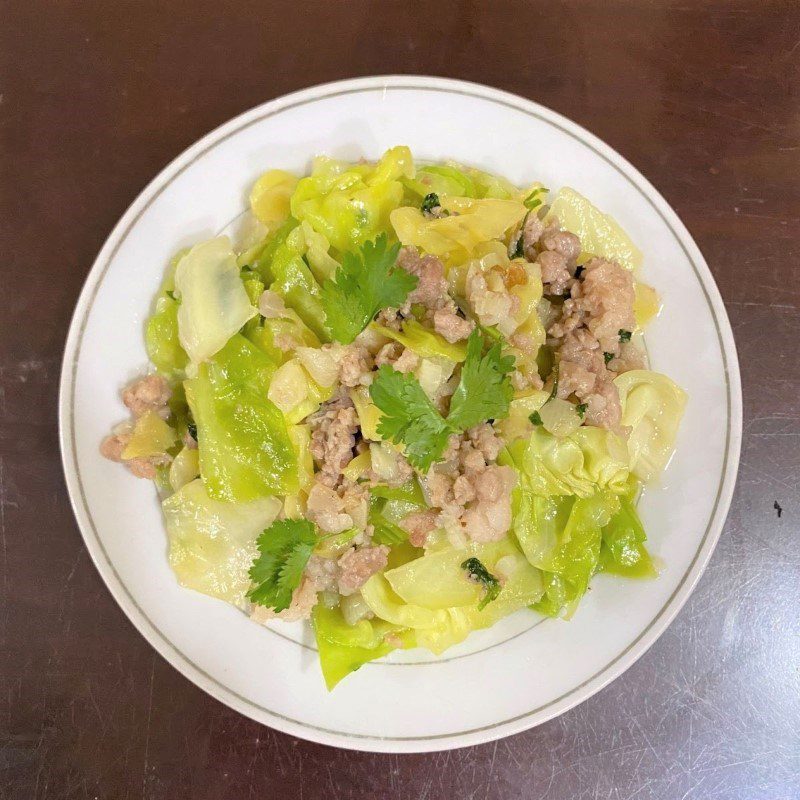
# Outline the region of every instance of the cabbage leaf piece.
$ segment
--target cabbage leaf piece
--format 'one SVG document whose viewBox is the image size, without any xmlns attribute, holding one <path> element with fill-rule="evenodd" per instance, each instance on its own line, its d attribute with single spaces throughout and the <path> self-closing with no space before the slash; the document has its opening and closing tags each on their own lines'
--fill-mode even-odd
<svg viewBox="0 0 800 800">
<path fill-rule="evenodd" d="M 181 585 L 243 607 L 250 582 L 248 571 L 257 553 L 256 540 L 259 534 L 273 522 L 281 507 L 280 500 L 272 496 L 246 503 L 230 503 L 212 499 L 199 478 L 187 484 L 162 503 L 169 543 L 169 563 Z"/>
<path fill-rule="evenodd" d="M 444 164 L 430 165 L 418 167 L 415 178 L 403 181 L 410 190 L 422 198 L 431 192 L 442 196 L 459 196 L 478 199 L 488 198 L 522 200 L 528 192 L 523 192 L 504 178 L 476 168 L 464 166 L 454 162 L 448 162 Z"/>
<path fill-rule="evenodd" d="M 390 221 L 403 245 L 413 245 L 428 253 L 445 258 L 451 263 L 460 263 L 474 257 L 480 245 L 503 236 L 505 232 L 521 222 L 527 211 L 521 201 L 488 198 L 484 199 L 473 199 L 462 197 L 450 197 L 442 200 L 442 205 L 450 214 L 437 218 L 426 217 L 419 209 L 412 207 L 402 207 L 391 212 Z"/>
<path fill-rule="evenodd" d="M 201 475 L 211 498 L 231 502 L 244 502 L 275 494 L 289 494 L 296 491 L 298 483 L 298 461 L 283 414 L 267 397 L 271 378 L 277 366 L 266 354 L 240 335 L 235 335 L 213 360 L 199 366 L 197 377 L 185 382 L 186 395 L 197 427 Z"/>
<path fill-rule="evenodd" d="M 218 237 L 193 247 L 178 263 L 175 275 L 175 291 L 180 297 L 180 305 L 177 311 L 178 331 L 180 344 L 194 363 L 201 363 L 216 354 L 242 326 L 257 313 L 250 301 L 242 281 L 230 241 L 227 237 Z"/>
<path fill-rule="evenodd" d="M 314 608 L 312 618 L 321 668 L 328 690 L 332 690 L 342 679 L 368 662 L 383 657 L 395 649 L 415 646 L 414 631 L 406 630 L 379 619 L 362 619 L 353 626 L 346 623 L 339 608 L 328 608 L 321 603 Z"/>
<path fill-rule="evenodd" d="M 600 211 L 585 197 L 570 187 L 564 187 L 555 195 L 545 221 L 557 219 L 563 228 L 577 235 L 580 239 L 585 254 L 601 257 L 617 262 L 628 269 L 635 269 L 642 264 L 642 254 L 627 234 L 611 216 Z M 587 257 L 583 257 L 578 260 L 582 263 Z"/>
<path fill-rule="evenodd" d="M 646 546 L 646 534 L 635 506 L 631 500 L 621 497 L 619 510 L 611 518 L 608 524 L 603 528 L 599 567 L 599 571 L 632 578 L 655 578 L 658 573 Z"/>
<path fill-rule="evenodd" d="M 169 378 L 182 378 L 189 359 L 180 342 L 178 328 L 178 311 L 180 304 L 175 294 L 175 271 L 178 263 L 189 250 L 185 249 L 178 252 L 170 261 L 155 301 L 154 309 L 145 326 L 145 343 L 148 356 L 159 372 Z"/>
<path fill-rule="evenodd" d="M 464 639 L 471 631 L 491 626 L 501 618 L 538 601 L 542 594 L 541 572 L 530 565 L 509 537 L 500 541 L 484 544 L 472 543 L 462 549 L 449 548 L 417 558 L 384 573 L 372 576 L 362 589 L 362 596 L 378 618 L 415 632 L 417 645 L 425 647 L 437 654 Z M 492 574 L 503 574 L 505 578 L 498 596 L 483 608 L 479 608 L 485 590 L 472 580 L 460 565 L 469 557 L 477 558 Z"/>
<path fill-rule="evenodd" d="M 424 326 L 412 317 L 405 320 L 400 331 L 374 323 L 370 324 L 370 328 L 387 337 L 404 345 L 421 358 L 428 358 L 441 357 L 457 363 L 465 361 L 467 353 L 467 345 L 465 341 L 451 343 L 438 333 Z"/>
<path fill-rule="evenodd" d="M 258 220 L 269 228 L 274 228 L 288 218 L 290 211 L 290 199 L 298 183 L 298 178 L 291 173 L 278 169 L 273 169 L 262 174 L 251 189 L 249 199 L 251 210 Z"/>
<path fill-rule="evenodd" d="M 623 411 L 621 424 L 632 428 L 627 444 L 629 455 L 631 472 L 643 482 L 648 482 L 664 470 L 673 453 L 678 429 L 686 404 L 686 393 L 666 375 L 646 370 L 632 370 L 618 376 L 614 381 L 619 393 Z"/>
<path fill-rule="evenodd" d="M 296 219 L 307 222 L 327 239 L 337 251 L 343 252 L 357 248 L 380 233 L 389 231 L 389 213 L 401 204 L 405 192 L 401 178 L 414 176 L 414 166 L 410 150 L 406 147 L 396 147 L 387 151 L 376 164 L 353 164 L 322 156 L 315 159 L 311 175 L 300 180 L 291 200 L 291 212 Z"/>
<path fill-rule="evenodd" d="M 515 489 L 513 501 L 514 517 L 512 529 L 529 562 L 543 571 L 545 583 L 544 597 L 534 609 L 552 617 L 562 613 L 571 614 L 588 587 L 590 580 L 600 566 L 602 530 L 620 509 L 620 499 L 610 491 L 601 491 L 588 498 L 535 496 L 521 486 Z"/>
<path fill-rule="evenodd" d="M 589 497 L 599 489 L 608 489 L 618 494 L 629 494 L 631 485 L 628 450 L 624 441 L 613 432 L 599 428 L 583 426 L 568 436 L 557 438 L 539 426 L 535 428 L 528 439 L 520 439 L 513 442 L 500 454 L 497 462 L 515 467 L 530 493 L 544 497 L 566 495 Z"/>
</svg>

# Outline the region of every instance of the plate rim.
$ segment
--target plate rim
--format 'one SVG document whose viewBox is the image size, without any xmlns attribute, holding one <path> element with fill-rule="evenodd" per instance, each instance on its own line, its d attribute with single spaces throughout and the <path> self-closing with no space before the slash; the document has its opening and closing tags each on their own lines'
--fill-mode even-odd
<svg viewBox="0 0 800 800">
<path fill-rule="evenodd" d="M 535 727 L 588 699 L 630 668 L 660 637 L 689 598 L 714 551 L 729 510 L 739 464 L 742 429 L 742 401 L 738 357 L 728 316 L 717 286 L 701 252 L 677 214 L 650 182 L 629 162 L 597 136 L 558 112 L 515 94 L 474 82 L 419 75 L 379 75 L 324 83 L 284 95 L 251 108 L 210 131 L 174 158 L 144 187 L 113 228 L 87 274 L 71 318 L 62 361 L 59 388 L 59 437 L 62 463 L 70 501 L 81 535 L 99 574 L 130 622 L 161 656 L 199 688 L 245 716 L 286 733 L 322 744 L 357 750 L 394 753 L 429 752 L 484 743 Z M 72 414 L 75 371 L 86 317 L 106 271 L 127 234 L 152 200 L 197 158 L 234 133 L 274 113 L 328 97 L 389 88 L 411 90 L 431 90 L 464 95 L 501 104 L 532 115 L 556 127 L 585 144 L 620 172 L 660 215 L 688 256 L 705 294 L 716 325 L 727 381 L 728 423 L 725 452 L 718 494 L 706 531 L 693 560 L 665 605 L 631 644 L 595 675 L 541 707 L 509 719 L 461 732 L 409 737 L 378 737 L 367 734 L 342 733 L 292 719 L 247 700 L 202 670 L 172 644 L 153 624 L 128 591 L 105 552 L 85 504 L 74 448 L 75 435 Z"/>
</svg>

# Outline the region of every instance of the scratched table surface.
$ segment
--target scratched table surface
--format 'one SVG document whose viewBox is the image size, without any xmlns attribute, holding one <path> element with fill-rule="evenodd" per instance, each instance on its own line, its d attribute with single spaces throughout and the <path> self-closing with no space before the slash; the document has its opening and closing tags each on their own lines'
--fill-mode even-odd
<svg viewBox="0 0 800 800">
<path fill-rule="evenodd" d="M 356 800 L 377 798 L 732 799 L 800 798 L 800 358 L 800 5 L 763 0 L 527 2 L 269 2 L 5 0 L 0 28 L 0 240 L 3 308 L 0 325 L 0 796 L 14 800 L 287 798 Z M 116 606 L 90 561 L 70 509 L 57 450 L 56 397 L 60 357 L 73 305 L 93 259 L 118 217 L 155 173 L 203 133 L 253 105 L 305 86 L 345 77 L 390 72 L 445 75 L 487 83 L 541 102 L 588 127 L 635 164 L 674 206 L 700 245 L 722 292 L 738 345 L 744 389 L 744 441 L 737 490 L 720 543 L 692 598 L 660 640 L 624 676 L 574 710 L 534 730 L 496 743 L 442 754 L 391 756 L 347 752 L 304 742 L 259 726 L 207 696 L 156 655 Z"/>
</svg>

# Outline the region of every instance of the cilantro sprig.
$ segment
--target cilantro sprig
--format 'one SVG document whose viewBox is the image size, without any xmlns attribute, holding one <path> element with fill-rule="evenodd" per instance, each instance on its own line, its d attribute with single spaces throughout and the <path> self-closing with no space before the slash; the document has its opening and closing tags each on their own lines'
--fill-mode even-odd
<svg viewBox="0 0 800 800">
<path fill-rule="evenodd" d="M 452 398 L 448 417 L 444 418 L 429 399 L 414 376 L 400 373 L 385 364 L 381 366 L 370 388 L 371 399 L 383 414 L 377 428 L 381 436 L 405 447 L 405 454 L 412 465 L 424 471 L 441 458 L 451 434 L 457 434 L 486 420 L 501 418 L 507 415 L 513 391 L 508 375 L 514 368 L 514 356 L 501 356 L 500 343 L 495 343 L 483 354 L 484 340 L 478 331 L 473 331 L 468 341 L 467 356 L 462 368 L 459 384 Z"/>
<path fill-rule="evenodd" d="M 314 525 L 306 520 L 295 520 L 288 519 L 276 521 L 259 536 L 256 542 L 259 552 L 248 573 L 253 583 L 246 596 L 255 604 L 262 605 L 272 609 L 277 613 L 289 607 L 294 590 L 299 586 L 302 575 L 317 539 Z"/>
<path fill-rule="evenodd" d="M 334 278 L 325 280 L 321 290 L 321 299 L 325 310 L 327 326 L 335 340 L 345 344 L 350 344 L 382 308 L 402 306 L 408 295 L 417 286 L 418 278 L 396 265 L 400 244 L 396 243 L 389 248 L 386 234 L 381 234 L 372 242 L 365 242 L 359 253 L 345 252 L 342 264 L 337 270 Z"/>
</svg>

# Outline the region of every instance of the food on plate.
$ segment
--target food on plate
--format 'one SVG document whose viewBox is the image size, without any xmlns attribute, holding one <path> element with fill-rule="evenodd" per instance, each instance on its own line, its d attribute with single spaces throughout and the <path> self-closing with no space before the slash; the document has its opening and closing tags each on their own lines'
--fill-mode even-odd
<svg viewBox="0 0 800 800">
<path fill-rule="evenodd" d="M 131 414 L 101 444 L 102 455 L 155 482 L 161 492 L 171 565 L 180 584 L 236 605 L 260 623 L 307 620 L 314 628 L 323 676 L 329 688 L 365 663 L 402 648 L 424 647 L 437 654 L 519 609 L 569 619 L 597 573 L 644 579 L 657 575 L 636 505 L 643 485 L 654 480 L 670 461 L 686 397 L 670 378 L 650 370 L 641 330 L 661 309 L 656 291 L 637 280 L 642 254 L 617 222 L 569 187 L 554 194 L 538 183 L 520 188 L 500 176 L 453 163 L 416 165 L 407 147 L 393 147 L 376 163 L 350 163 L 320 156 L 306 177 L 272 169 L 257 180 L 250 195 L 251 235 L 242 243 L 221 235 L 178 253 L 168 267 L 144 333 L 154 371 L 124 388 L 121 398 Z"/>
</svg>

